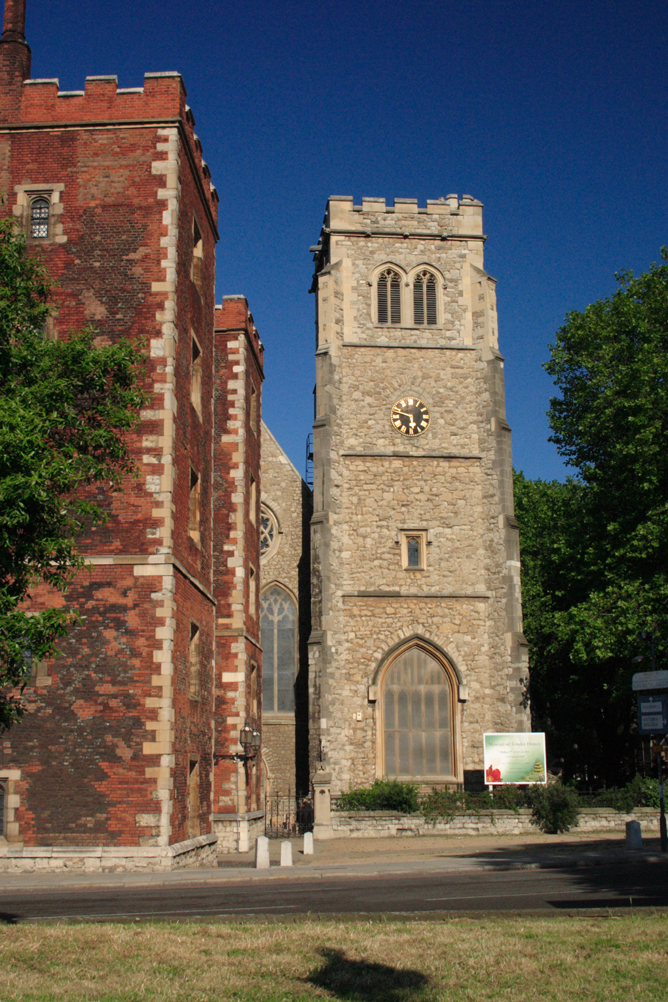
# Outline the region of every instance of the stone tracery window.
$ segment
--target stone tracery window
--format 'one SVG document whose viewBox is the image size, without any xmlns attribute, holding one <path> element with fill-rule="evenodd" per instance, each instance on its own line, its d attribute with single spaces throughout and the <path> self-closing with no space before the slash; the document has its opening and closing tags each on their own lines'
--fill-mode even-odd
<svg viewBox="0 0 668 1002">
<path fill-rule="evenodd" d="M 286 590 L 274 584 L 261 597 L 261 642 L 263 650 L 263 712 L 268 713 L 276 712 L 285 713 L 294 711 L 294 685 L 297 668 L 297 612 L 295 602 Z"/>
<path fill-rule="evenodd" d="M 436 282 L 435 276 L 431 272 L 424 270 L 415 277 L 413 285 L 413 300 L 414 322 L 415 326 L 437 326 L 437 305 Z"/>
<path fill-rule="evenodd" d="M 414 779 L 437 779 L 452 778 L 454 771 L 453 721 L 454 717 L 453 689 L 442 665 L 421 647 L 416 645 L 405 650 L 392 662 L 383 679 L 382 707 L 383 713 L 384 773 L 390 776 Z"/>
<path fill-rule="evenodd" d="M 397 326 L 401 325 L 401 279 L 398 273 L 392 269 L 387 269 L 380 274 L 377 280 L 377 324 Z"/>
<path fill-rule="evenodd" d="M 278 545 L 279 533 L 277 522 L 275 517 L 271 511 L 262 503 L 260 515 L 260 552 L 261 558 L 265 558 L 273 553 Z"/>
</svg>

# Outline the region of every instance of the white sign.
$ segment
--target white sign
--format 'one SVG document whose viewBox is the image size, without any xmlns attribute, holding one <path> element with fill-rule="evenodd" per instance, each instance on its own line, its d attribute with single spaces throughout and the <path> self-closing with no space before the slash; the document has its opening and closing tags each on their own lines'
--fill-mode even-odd
<svg viewBox="0 0 668 1002">
<path fill-rule="evenodd" d="M 643 672 L 635 673 L 632 678 L 632 691 L 638 691 L 661 689 L 668 689 L 668 670 L 656 670 L 658 671 Z"/>
<path fill-rule="evenodd" d="M 543 732 L 520 732 L 518 733 L 487 733 L 483 735 L 484 743 L 484 759 L 485 781 L 486 785 L 498 785 L 524 783 L 547 783 L 545 736 Z"/>
</svg>

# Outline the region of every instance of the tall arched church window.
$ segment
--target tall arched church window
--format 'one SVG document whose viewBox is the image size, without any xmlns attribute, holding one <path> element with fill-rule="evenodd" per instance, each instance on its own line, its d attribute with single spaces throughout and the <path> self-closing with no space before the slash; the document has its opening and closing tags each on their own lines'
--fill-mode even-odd
<svg viewBox="0 0 668 1002">
<path fill-rule="evenodd" d="M 437 326 L 437 307 L 436 280 L 434 275 L 426 270 L 416 275 L 413 286 L 413 297 L 414 325 L 419 326 Z"/>
<path fill-rule="evenodd" d="M 294 687 L 297 665 L 297 615 L 295 603 L 289 594 L 281 587 L 274 585 L 265 591 L 261 600 L 261 642 L 263 650 L 263 709 L 265 713 L 294 711 Z"/>
<path fill-rule="evenodd" d="M 412 646 L 404 651 L 392 662 L 383 679 L 384 773 L 391 776 L 415 779 L 434 779 L 451 778 L 454 773 L 453 719 L 454 715 L 453 688 L 443 667 L 437 659 L 418 646 Z"/>
<path fill-rule="evenodd" d="M 47 238 L 49 235 L 49 209 L 50 205 L 49 200 L 43 197 L 33 199 L 31 203 L 30 208 L 30 238 Z"/>
<path fill-rule="evenodd" d="M 379 275 L 377 282 L 377 312 L 378 324 L 388 324 L 394 326 L 401 326 L 401 280 L 399 274 L 391 269 L 387 269 Z"/>
</svg>

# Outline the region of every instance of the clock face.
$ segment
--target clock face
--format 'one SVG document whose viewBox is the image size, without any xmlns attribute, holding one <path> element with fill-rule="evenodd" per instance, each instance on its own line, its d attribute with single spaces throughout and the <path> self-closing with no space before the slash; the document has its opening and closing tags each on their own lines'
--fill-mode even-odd
<svg viewBox="0 0 668 1002">
<path fill-rule="evenodd" d="M 419 436 L 427 430 L 430 422 L 430 415 L 427 405 L 417 397 L 406 396 L 395 403 L 391 411 L 391 422 L 396 431 L 404 435 L 411 437 Z"/>
</svg>

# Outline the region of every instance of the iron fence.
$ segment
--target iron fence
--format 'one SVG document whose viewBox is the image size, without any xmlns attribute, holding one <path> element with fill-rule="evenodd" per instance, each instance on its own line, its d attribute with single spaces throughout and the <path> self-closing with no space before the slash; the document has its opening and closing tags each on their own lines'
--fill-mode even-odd
<svg viewBox="0 0 668 1002">
<path fill-rule="evenodd" d="M 310 797 L 287 794 L 287 796 L 279 793 L 265 796 L 265 833 L 267 837 L 284 839 L 301 835 L 313 829 L 313 806 Z"/>
</svg>

